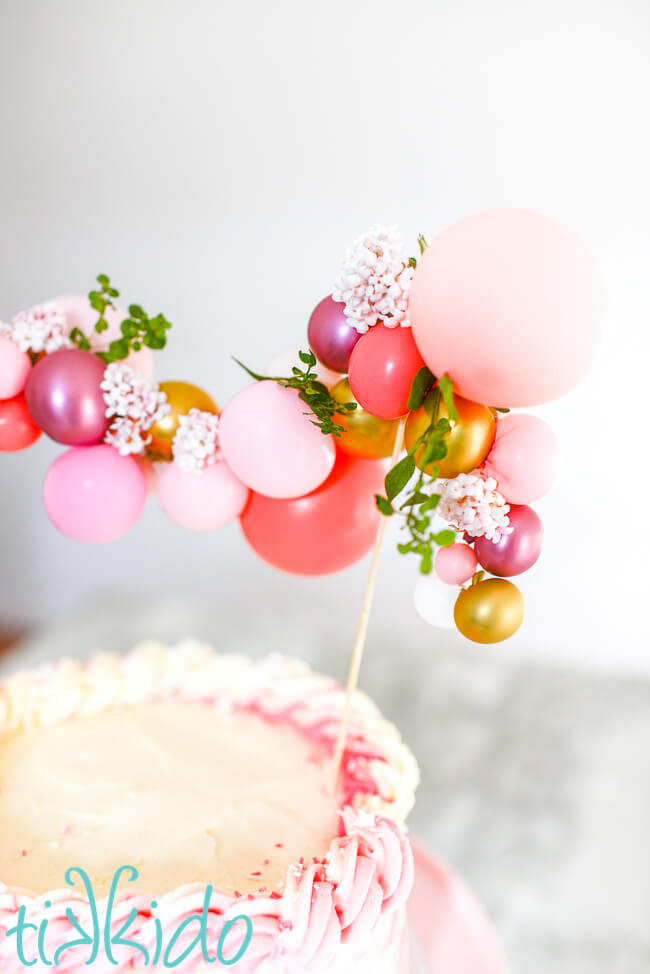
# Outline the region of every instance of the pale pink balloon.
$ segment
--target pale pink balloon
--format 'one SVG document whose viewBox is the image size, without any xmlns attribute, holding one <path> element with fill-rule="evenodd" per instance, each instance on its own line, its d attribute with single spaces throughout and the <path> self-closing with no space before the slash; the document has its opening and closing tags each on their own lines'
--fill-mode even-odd
<svg viewBox="0 0 650 974">
<path fill-rule="evenodd" d="M 10 399 L 20 394 L 23 390 L 32 366 L 31 361 L 27 353 L 21 350 L 16 343 L 7 336 L 0 336 L 0 400 Z"/>
<path fill-rule="evenodd" d="M 99 544 L 114 541 L 126 534 L 137 522 L 143 512 L 148 494 L 147 481 L 135 458 L 121 455 L 111 446 L 104 444 L 71 448 L 56 459 L 47 472 L 43 490 L 45 507 L 48 515 L 57 528 L 70 538 L 84 543 Z"/>
<path fill-rule="evenodd" d="M 495 210 L 468 216 L 434 238 L 418 262 L 408 299 L 414 338 L 426 363 L 436 376 L 448 372 L 461 396 L 493 406 L 508 407 L 530 406 L 551 400 L 569 391 L 586 373 L 594 357 L 599 323 L 606 300 L 595 260 L 581 239 L 565 226 L 541 214 L 519 210 Z"/>
<path fill-rule="evenodd" d="M 528 414 L 512 413 L 499 419 L 494 443 L 483 467 L 484 472 L 496 479 L 500 491 L 509 503 L 520 505 L 528 504 L 542 497 L 550 490 L 557 474 L 558 458 L 558 443 L 554 431 L 540 418 Z"/>
<path fill-rule="evenodd" d="M 99 333 L 95 332 L 94 327 L 98 317 L 97 313 L 92 307 L 87 297 L 83 295 L 66 295 L 51 300 L 63 309 L 70 330 L 75 327 L 79 328 L 86 334 L 94 351 L 106 351 L 110 342 L 122 337 L 120 327 L 122 322 L 127 316 L 127 312 L 119 308 L 115 310 L 109 308 L 105 316 L 109 327 L 106 331 Z M 140 351 L 130 353 L 125 362 L 146 378 L 151 378 L 153 374 L 153 360 L 150 348 L 143 347 Z"/>
<path fill-rule="evenodd" d="M 237 477 L 253 490 L 266 496 L 280 498 L 300 497 L 316 489 L 328 476 L 334 465 L 336 453 L 332 436 L 323 434 L 312 422 L 313 416 L 305 403 L 300 400 L 296 390 L 284 388 L 271 381 L 264 380 L 243 389 L 225 407 L 220 418 L 220 441 L 225 459 Z"/>
<path fill-rule="evenodd" d="M 460 585 L 469 580 L 476 571 L 477 559 L 473 549 L 469 545 L 462 543 L 456 543 L 438 550 L 435 557 L 435 571 L 438 577 L 444 582 L 451 585 Z"/>
<path fill-rule="evenodd" d="M 212 531 L 224 526 L 238 517 L 246 505 L 250 491 L 233 473 L 225 461 L 220 461 L 198 472 L 184 471 L 174 462 L 169 462 L 159 475 L 156 492 L 162 508 L 169 517 L 184 528 L 196 531 Z"/>
</svg>

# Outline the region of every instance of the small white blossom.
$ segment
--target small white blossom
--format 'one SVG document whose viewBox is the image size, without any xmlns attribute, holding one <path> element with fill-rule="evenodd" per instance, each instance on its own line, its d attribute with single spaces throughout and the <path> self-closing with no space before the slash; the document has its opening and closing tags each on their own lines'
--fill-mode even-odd
<svg viewBox="0 0 650 974">
<path fill-rule="evenodd" d="M 113 362 L 106 367 L 103 380 L 100 385 L 103 392 L 106 409 L 105 415 L 113 420 L 104 440 L 115 447 L 122 455 L 143 453 L 150 439 L 149 431 L 152 425 L 160 420 L 171 411 L 171 407 L 157 385 L 141 376 L 135 369 L 118 362 Z"/>
<path fill-rule="evenodd" d="M 179 425 L 173 440 L 172 449 L 174 460 L 182 470 L 198 472 L 207 465 L 214 464 L 221 456 L 218 436 L 219 432 L 219 417 L 215 414 L 192 407 L 187 414 L 179 417 Z"/>
<path fill-rule="evenodd" d="M 414 268 L 402 256 L 402 243 L 400 234 L 394 226 L 377 225 L 372 227 L 347 251 L 340 278 L 333 292 L 333 300 L 345 303 L 345 314 L 351 324 L 359 333 L 364 333 L 372 326 L 382 323 L 388 327 L 410 327 L 408 311 L 408 291 L 413 278 Z"/>
<path fill-rule="evenodd" d="M 49 354 L 60 349 L 73 347 L 69 337 L 66 316 L 62 308 L 50 301 L 41 305 L 37 305 L 16 315 L 12 320 L 10 328 L 10 335 L 22 351 L 36 353 L 45 352 Z"/>
<path fill-rule="evenodd" d="M 503 535 L 510 534 L 513 529 L 509 523 L 509 506 L 502 494 L 497 489 L 497 481 L 491 477 L 485 477 L 476 471 L 469 474 L 461 474 L 454 478 L 441 478 L 435 481 L 432 489 L 442 497 L 435 511 L 457 531 L 475 537 L 486 537 L 489 541 L 498 542 Z"/>
</svg>

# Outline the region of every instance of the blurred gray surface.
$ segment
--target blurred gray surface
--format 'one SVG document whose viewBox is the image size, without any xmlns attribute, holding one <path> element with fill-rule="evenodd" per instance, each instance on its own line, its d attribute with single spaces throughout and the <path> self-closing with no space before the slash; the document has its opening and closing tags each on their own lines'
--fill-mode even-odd
<svg viewBox="0 0 650 974">
<path fill-rule="evenodd" d="M 397 724 L 419 760 L 423 779 L 410 827 L 434 852 L 461 872 L 481 897 L 499 930 L 513 974 L 647 974 L 650 969 L 650 845 L 650 686 L 642 681 L 588 675 L 502 661 L 487 649 L 440 648 L 437 631 L 421 628 L 420 638 L 404 643 L 398 619 L 393 629 L 372 625 L 361 685 Z M 96 604 L 70 622 L 63 621 L 35 634 L 1 663 L 2 672 L 65 653 L 82 657 L 94 648 L 125 650 L 140 638 L 156 637 L 172 642 L 189 634 L 223 648 L 257 655 L 273 650 L 301 656 L 318 668 L 344 679 L 348 650 L 336 611 L 315 622 L 306 609 L 261 616 L 252 605 L 242 605 L 224 621 L 207 603 L 172 599 Z"/>
</svg>

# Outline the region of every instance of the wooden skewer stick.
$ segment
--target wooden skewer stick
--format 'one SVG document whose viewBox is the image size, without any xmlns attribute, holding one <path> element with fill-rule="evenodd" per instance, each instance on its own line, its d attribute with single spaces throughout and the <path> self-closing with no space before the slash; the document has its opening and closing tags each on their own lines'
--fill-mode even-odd
<svg viewBox="0 0 650 974">
<path fill-rule="evenodd" d="M 355 641 L 347 683 L 344 709 L 333 759 L 330 793 L 334 794 L 338 784 L 351 713 L 352 698 L 357 686 L 366 639 L 369 620 L 376 584 L 380 555 L 388 518 L 382 516 L 378 527 Z M 403 449 L 405 428 L 407 416 L 400 419 L 396 434 L 390 469 L 395 466 Z"/>
</svg>

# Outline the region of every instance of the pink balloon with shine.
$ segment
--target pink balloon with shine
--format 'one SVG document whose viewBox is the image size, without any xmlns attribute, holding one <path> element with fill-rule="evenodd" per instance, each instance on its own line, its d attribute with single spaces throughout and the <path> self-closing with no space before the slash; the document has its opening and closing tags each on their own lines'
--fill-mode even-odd
<svg viewBox="0 0 650 974">
<path fill-rule="evenodd" d="M 312 422 L 312 415 L 295 390 L 282 387 L 271 381 L 264 380 L 243 389 L 225 406 L 220 418 L 220 444 L 226 461 L 236 476 L 251 489 L 266 496 L 280 498 L 299 497 L 311 492 L 326 480 L 334 465 L 336 453 L 333 438 L 324 434 Z"/>
<path fill-rule="evenodd" d="M 101 444 L 70 449 L 57 458 L 47 472 L 43 490 L 45 507 L 48 515 L 57 528 L 70 538 L 84 543 L 97 544 L 112 542 L 126 534 L 137 522 L 143 512 L 148 494 L 146 478 L 134 457 L 120 455 L 112 446 Z"/>
<path fill-rule="evenodd" d="M 440 580 L 451 585 L 460 585 L 472 578 L 477 566 L 477 559 L 473 549 L 469 545 L 462 543 L 455 543 L 447 547 L 440 548 L 437 552 L 435 558 L 435 571 Z"/>
<path fill-rule="evenodd" d="M 183 470 L 174 462 L 168 463 L 158 477 L 156 492 L 161 507 L 170 518 L 182 527 L 196 531 L 211 531 L 222 527 L 239 517 L 247 503 L 250 491 L 233 473 L 225 461 L 220 461 L 197 472 Z"/>
<path fill-rule="evenodd" d="M 509 516 L 510 525 L 513 529 L 512 533 L 502 536 L 498 542 L 493 542 L 484 537 L 476 538 L 474 549 L 479 563 L 487 572 L 500 577 L 512 577 L 527 571 L 538 559 L 541 552 L 543 536 L 543 526 L 540 518 L 533 509 L 525 505 L 511 506 Z"/>
<path fill-rule="evenodd" d="M 105 415 L 106 405 L 100 385 L 103 378 L 105 366 L 103 361 L 91 352 L 74 348 L 60 350 L 47 355 L 38 362 L 29 375 L 25 389 L 25 397 L 32 419 L 51 439 L 68 445 L 83 446 L 99 443 L 103 438 L 111 422 Z"/>
<path fill-rule="evenodd" d="M 7 336 L 0 336 L 0 400 L 12 399 L 22 393 L 32 366 L 31 360 L 28 354 L 21 350 L 15 342 Z"/>
<path fill-rule="evenodd" d="M 483 472 L 497 480 L 499 490 L 510 504 L 528 504 L 541 498 L 551 489 L 557 473 L 558 459 L 558 443 L 554 432 L 542 419 L 528 414 L 512 413 L 499 419 L 494 443 L 483 467 Z"/>
<path fill-rule="evenodd" d="M 448 372 L 460 396 L 492 406 L 525 407 L 555 399 L 572 389 L 588 370 L 595 352 L 599 322 L 605 302 L 600 276 L 591 253 L 577 235 L 557 221 L 534 212 L 501 209 L 471 215 L 452 226 L 433 239 L 418 262 L 409 294 L 409 310 L 414 338 L 427 365 L 436 376 Z"/>
</svg>

